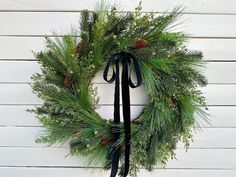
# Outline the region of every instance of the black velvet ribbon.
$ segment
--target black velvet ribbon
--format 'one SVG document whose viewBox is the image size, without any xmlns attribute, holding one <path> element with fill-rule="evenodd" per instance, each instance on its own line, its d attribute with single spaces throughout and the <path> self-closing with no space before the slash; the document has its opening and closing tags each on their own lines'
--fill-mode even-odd
<svg viewBox="0 0 236 177">
<path fill-rule="evenodd" d="M 104 80 L 111 84 L 114 80 L 115 82 L 114 106 L 114 117 L 113 124 L 115 128 L 120 122 L 120 91 L 119 87 L 120 81 L 119 67 L 121 62 L 122 66 L 121 80 L 122 94 L 123 116 L 124 120 L 125 140 L 125 158 L 124 177 L 128 175 L 129 169 L 130 145 L 131 135 L 131 131 L 130 108 L 130 94 L 129 87 L 135 88 L 141 85 L 142 81 L 141 73 L 140 68 L 138 61 L 134 56 L 134 55 L 128 52 L 122 51 L 122 52 L 114 54 L 108 61 L 104 71 L 103 76 Z M 113 131 L 113 146 L 111 154 L 112 164 L 111 174 L 110 177 L 116 177 L 118 170 L 121 147 L 117 146 L 120 135 L 120 131 Z M 131 73 L 133 69 L 136 72 L 137 84 L 134 84 L 131 78 Z M 113 71 L 110 78 L 108 80 L 108 73 L 111 66 Z"/>
</svg>

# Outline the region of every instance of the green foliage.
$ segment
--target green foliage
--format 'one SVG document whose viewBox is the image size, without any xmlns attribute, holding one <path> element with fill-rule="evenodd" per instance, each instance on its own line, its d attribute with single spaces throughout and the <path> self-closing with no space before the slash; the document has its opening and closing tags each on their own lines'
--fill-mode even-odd
<svg viewBox="0 0 236 177">
<path fill-rule="evenodd" d="M 113 128 L 111 121 L 105 121 L 94 111 L 98 106 L 98 100 L 95 89 L 91 87 L 91 81 L 95 74 L 103 68 L 107 60 L 114 54 L 123 50 L 130 52 L 139 60 L 145 89 L 149 97 L 149 102 L 145 107 L 142 113 L 132 125 L 131 160 L 130 176 L 135 176 L 141 167 L 151 171 L 157 163 L 165 165 L 169 158 L 175 158 L 175 150 L 178 142 L 182 141 L 187 149 L 192 139 L 192 132 L 195 125 L 200 122 L 196 122 L 195 115 L 200 115 L 205 121 L 207 116 L 205 109 L 206 105 L 204 97 L 198 87 L 207 85 L 206 77 L 200 73 L 199 68 L 204 66 L 201 52 L 189 50 L 183 45 L 189 37 L 180 32 L 170 32 L 171 27 L 175 27 L 177 21 L 181 16 L 182 8 L 177 8 L 163 16 L 152 13 L 141 14 L 141 3 L 133 13 L 120 14 L 114 6 L 109 12 L 104 10 L 105 5 L 100 5 L 101 8 L 94 12 L 85 10 L 81 12 L 80 37 L 72 34 L 60 37 L 46 39 L 47 49 L 34 54 L 41 66 L 42 73 L 37 73 L 32 76 L 33 81 L 32 90 L 44 101 L 43 105 L 32 110 L 46 128 L 46 134 L 38 139 L 37 142 L 51 144 L 58 142 L 64 143 L 70 141 L 71 155 L 83 155 L 88 157 L 89 164 L 94 165 L 101 164 L 104 168 L 109 169 L 111 160 L 109 154 L 112 147 L 124 144 L 124 128 L 123 124 Z M 113 131 L 121 131 L 119 143 L 114 145 L 108 141 Z M 134 42 L 141 39 L 147 41 L 148 45 L 135 49 Z M 78 43 L 80 43 L 79 53 L 76 53 Z M 120 173 L 122 174 L 124 164 L 123 160 Z M 123 159 L 123 152 L 120 159 Z"/>
</svg>

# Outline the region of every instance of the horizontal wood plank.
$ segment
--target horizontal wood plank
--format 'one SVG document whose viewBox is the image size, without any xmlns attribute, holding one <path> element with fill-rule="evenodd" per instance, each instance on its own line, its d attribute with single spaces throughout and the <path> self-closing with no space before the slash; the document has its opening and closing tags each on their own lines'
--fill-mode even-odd
<svg viewBox="0 0 236 177">
<path fill-rule="evenodd" d="M 32 177 L 32 174 L 34 174 L 34 177 L 78 177 L 78 173 L 80 177 L 105 177 L 109 176 L 110 172 L 111 171 L 104 171 L 100 169 L 92 168 L 58 168 L 49 167 L 51 168 L 39 167 L 0 167 L 1 174 L 2 174 L 6 177 Z M 192 169 L 166 169 L 164 170 L 160 169 L 156 169 L 152 172 L 148 172 L 144 170 L 141 169 L 138 174 L 138 177 L 174 177 L 172 176 L 179 177 L 195 177 L 199 176 L 204 177 L 220 177 L 224 176 L 231 177 L 235 177 L 236 175 L 236 170 L 208 170 L 200 169 L 196 170 Z"/>
<path fill-rule="evenodd" d="M 37 73 L 41 73 L 40 65 L 35 61 L 14 61 L 0 61 L 0 69 L 1 67 L 0 74 L 0 82 L 8 82 L 6 83 L 14 82 L 21 83 L 28 82 L 32 82 L 31 77 L 33 74 Z M 13 71 L 15 72 L 12 72 Z"/>
<path fill-rule="evenodd" d="M 207 76 L 208 82 L 209 84 L 213 84 L 211 83 L 218 84 L 222 83 L 225 84 L 232 84 L 236 83 L 236 80 L 234 76 L 236 73 L 236 69 L 235 71 L 236 66 L 236 62 L 209 62 L 211 63 L 207 63 L 205 67 L 207 68 L 202 69 L 205 74 L 206 78 Z"/>
<path fill-rule="evenodd" d="M 27 109 L 31 109 L 34 107 L 32 106 L 2 106 L 4 105 L 0 106 L 0 115 L 3 115 L 1 116 L 0 117 L 0 126 L 41 126 L 41 125 L 35 116 L 35 115 L 26 111 Z"/>
<path fill-rule="evenodd" d="M 0 37 L 0 49 L 1 47 L 0 59 L 7 60 L 30 60 L 34 59 L 34 57 L 32 51 L 39 51 L 44 49 L 45 47 L 45 39 L 42 37 Z M 198 39 L 192 38 L 186 44 L 189 48 L 195 50 L 199 50 L 203 52 L 205 61 L 206 60 L 236 60 L 236 40 L 234 39 Z"/>
<path fill-rule="evenodd" d="M 172 9 L 178 5 L 182 5 L 187 8 L 185 11 L 189 13 L 221 13 L 226 14 L 231 13 L 235 13 L 236 6 L 233 0 L 227 0 L 227 4 L 225 1 L 221 0 L 216 1 L 212 0 L 200 0 L 196 1 L 192 0 L 155 0 L 151 1 L 142 1 L 143 7 L 143 11 L 164 11 L 167 9 Z M 96 5 L 97 0 L 84 1 L 70 0 L 65 1 L 61 0 L 57 0 L 57 4 L 49 0 L 42 0 L 38 1 L 34 0 L 23 0 L 19 1 L 11 0 L 6 1 L 0 1 L 0 11 L 76 11 L 84 9 L 88 9 L 93 10 Z M 137 6 L 138 2 L 134 0 L 129 0 L 129 4 L 124 0 L 110 0 L 109 3 L 116 3 L 120 8 L 120 10 L 132 11 Z"/>
<path fill-rule="evenodd" d="M 0 147 L 0 166 L 53 166 L 60 167 L 65 166 L 69 167 L 73 166 L 78 167 L 85 167 L 86 162 L 85 158 L 79 157 L 67 157 L 69 149 L 65 148 L 19 148 L 11 147 L 13 148 L 5 147 Z M 200 169 L 198 168 L 205 169 L 236 169 L 236 149 L 191 149 L 186 153 L 184 149 L 178 149 L 176 152 L 177 156 L 177 160 L 170 160 L 166 168 L 183 168 Z"/>
<path fill-rule="evenodd" d="M 1 92 L 0 99 L 0 104 L 40 104 L 43 102 L 35 95 L 34 95 L 30 86 L 31 85 L 25 84 L 0 84 L 0 94 Z"/>
<path fill-rule="evenodd" d="M 41 37 L 0 37 L 0 46 L 2 50 L 1 51 L 0 55 L 0 59 L 12 59 L 16 60 L 25 59 L 31 60 L 34 59 L 34 56 L 32 51 L 39 51 L 44 49 L 45 45 L 45 38 Z"/>
<path fill-rule="evenodd" d="M 0 126 L 19 127 L 29 127 L 42 126 L 37 119 L 34 114 L 31 114 L 25 110 L 33 108 L 33 106 L 29 106 L 17 105 L 19 106 L 11 105 L 1 105 L 0 108 L 0 115 L 4 115 L 0 117 Z M 236 107 L 234 106 L 210 106 L 208 111 L 209 115 L 209 117 L 210 125 L 206 124 L 201 125 L 201 127 L 224 128 L 236 128 L 236 121 L 235 117 L 236 111 Z M 111 119 L 113 116 L 113 109 L 114 109 L 112 105 L 108 106 L 100 106 L 98 110 L 96 110 L 100 115 L 102 118 L 107 119 Z M 131 106 L 131 118 L 133 119 L 137 117 L 140 113 L 142 110 L 143 106 Z M 123 119 L 122 114 L 121 115 L 121 119 Z"/>
<path fill-rule="evenodd" d="M 79 22 L 79 18 L 80 13 L 72 12 L 65 13 L 61 12 L 40 12 L 42 13 L 32 12 L 25 13 L 21 12 L 2 12 L 0 15 L 1 26 L 0 31 L 0 36 L 19 35 L 23 36 L 34 35 L 53 35 L 52 31 L 56 31 L 59 34 L 69 34 L 71 25 L 77 27 Z M 190 22 L 179 25 L 177 28 L 171 29 L 177 31 L 183 31 L 195 37 L 232 37 L 236 38 L 236 22 L 236 15 L 212 15 L 186 14 L 182 16 L 184 20 L 188 20 Z M 218 21 L 224 22 L 224 25 L 223 25 Z"/>
<path fill-rule="evenodd" d="M 21 105 L 41 104 L 42 102 L 37 96 L 32 93 L 31 87 L 27 84 L 0 84 L 0 105 L 10 105 L 14 104 Z M 236 85 L 227 85 L 209 84 L 207 87 L 202 89 L 205 96 L 206 96 L 208 105 L 236 105 Z M 97 87 L 98 93 L 100 100 L 99 104 L 104 105 L 113 105 L 113 98 L 114 84 L 94 84 L 94 87 Z M 144 87 L 140 87 L 136 89 L 131 89 L 131 104 L 136 105 L 145 104 L 148 100 L 147 96 L 144 93 Z M 137 95 L 141 95 L 138 98 Z"/>
<path fill-rule="evenodd" d="M 236 107 L 234 106 L 210 106 L 209 109 L 209 115 L 210 115 L 209 119 L 211 123 L 212 127 L 236 127 L 236 121 L 235 117 L 236 113 Z"/>
<path fill-rule="evenodd" d="M 208 106 L 209 105 L 227 105 L 229 106 L 236 105 L 236 94 L 235 89 L 236 91 L 236 85 L 222 85 L 212 84 L 214 85 L 209 85 L 205 88 L 202 89 L 204 94 L 205 94 Z"/>
<path fill-rule="evenodd" d="M 203 52 L 204 58 L 206 60 L 216 60 L 220 61 L 229 60 L 235 60 L 236 58 L 236 52 L 235 54 L 236 48 L 236 40 L 234 39 L 213 39 L 215 38 L 210 39 L 206 39 L 202 38 L 202 39 L 193 38 L 187 43 L 187 47 L 194 50 L 199 50 Z"/>
<path fill-rule="evenodd" d="M 194 142 L 192 143 L 191 144 L 190 148 L 206 148 L 211 149 L 211 148 L 215 149 L 234 148 L 236 149 L 236 138 L 235 136 L 236 132 L 236 128 L 198 128 L 195 130 L 194 137 Z M 0 127 L 0 147 L 6 147 L 4 146 L 11 147 L 45 147 L 47 146 L 43 144 L 39 144 L 35 143 L 35 139 L 41 135 L 44 135 L 46 130 L 44 128 L 34 127 Z M 52 146 L 55 147 L 68 147 L 68 144 L 63 145 L 59 144 Z M 184 148 L 183 144 L 179 142 L 178 148 Z M 7 134 L 7 139 L 6 137 Z"/>
<path fill-rule="evenodd" d="M 34 61 L 0 61 L 0 83 L 17 83 L 32 82 L 31 78 L 30 77 L 35 73 L 40 73 L 40 67 L 38 63 Z M 236 74 L 236 62 L 209 62 L 211 63 L 206 63 L 205 68 L 200 68 L 205 74 L 208 80 L 208 83 L 212 83 L 217 84 L 225 83 L 229 84 L 236 83 L 236 77 L 233 76 Z M 94 83 L 106 83 L 103 78 L 102 75 L 102 71 L 100 71 L 93 80 Z"/>
</svg>

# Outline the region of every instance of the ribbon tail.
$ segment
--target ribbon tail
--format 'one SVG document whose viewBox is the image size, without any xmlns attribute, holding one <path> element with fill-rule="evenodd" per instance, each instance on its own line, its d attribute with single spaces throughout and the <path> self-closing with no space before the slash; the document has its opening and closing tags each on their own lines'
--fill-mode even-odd
<svg viewBox="0 0 236 177">
<path fill-rule="evenodd" d="M 120 99 L 119 80 L 119 63 L 118 59 L 115 63 L 116 70 L 115 81 L 115 87 L 114 104 L 114 118 L 113 122 L 114 126 L 115 126 L 120 123 Z M 113 134 L 113 140 L 112 157 L 112 164 L 111 173 L 110 177 L 115 177 L 118 172 L 119 163 L 120 151 L 120 147 L 118 147 L 116 143 L 118 142 L 120 136 L 120 132 L 118 130 L 117 132 L 117 127 L 115 127 L 115 131 L 116 130 Z"/>
<path fill-rule="evenodd" d="M 113 134 L 113 141 L 111 153 L 111 161 L 112 159 L 111 165 L 112 165 L 111 169 L 111 173 L 110 177 L 114 177 L 118 174 L 119 163 L 121 148 L 118 143 L 119 142 L 120 134 L 119 128 L 116 126 L 120 124 L 120 103 L 119 74 L 119 61 L 122 61 L 122 66 L 123 66 L 121 79 L 122 95 L 123 113 L 124 123 L 125 145 L 125 156 L 124 171 L 123 176 L 125 177 L 128 175 L 130 166 L 130 151 L 131 131 L 130 108 L 130 91 L 128 87 L 135 88 L 141 85 L 142 81 L 141 73 L 139 64 L 135 57 L 130 53 L 124 52 L 120 52 L 122 53 L 115 54 L 111 57 L 106 66 L 103 75 L 104 80 L 110 83 L 115 82 L 114 106 Z M 133 84 L 129 70 L 129 66 L 133 63 L 137 79 L 137 84 Z M 113 72 L 112 76 L 108 79 L 109 66 L 113 66 Z M 115 65 L 115 71 L 114 69 Z"/>
<path fill-rule="evenodd" d="M 125 162 L 124 173 L 124 177 L 125 177 L 128 175 L 130 162 L 129 163 L 130 153 L 130 145 L 131 133 L 131 129 L 130 110 L 130 100 L 129 83 L 128 64 L 127 60 L 123 59 L 122 64 L 123 62 L 122 79 L 122 95 L 123 113 L 124 122 L 125 136 Z"/>
</svg>

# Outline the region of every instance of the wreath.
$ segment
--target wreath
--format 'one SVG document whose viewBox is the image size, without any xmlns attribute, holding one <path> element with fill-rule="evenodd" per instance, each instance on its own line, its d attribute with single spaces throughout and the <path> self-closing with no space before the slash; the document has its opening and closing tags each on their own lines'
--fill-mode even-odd
<svg viewBox="0 0 236 177">
<path fill-rule="evenodd" d="M 74 29 L 69 35 L 53 38 L 46 38 L 46 50 L 35 53 L 36 58 L 41 67 L 42 72 L 33 75 L 32 90 L 45 102 L 32 110 L 46 129 L 47 133 L 36 140 L 41 143 L 53 144 L 57 142 L 70 142 L 70 155 L 81 155 L 87 157 L 89 164 L 102 166 L 106 169 L 111 169 L 111 177 L 115 177 L 118 172 L 122 176 L 136 176 L 139 168 L 144 168 L 150 171 L 158 164 L 165 165 L 169 158 L 174 158 L 178 142 L 182 141 L 187 149 L 192 139 L 193 129 L 198 121 L 194 120 L 197 113 L 204 121 L 207 116 L 205 98 L 197 86 L 204 86 L 208 83 L 205 77 L 198 68 L 204 66 L 202 59 L 202 53 L 198 51 L 188 50 L 184 44 L 189 37 L 181 32 L 171 32 L 182 13 L 182 8 L 176 8 L 171 12 L 160 15 L 153 13 L 141 13 L 141 4 L 133 12 L 119 14 L 115 6 L 108 11 L 102 7 L 95 11 L 84 10 L 81 12 L 79 34 Z M 99 106 L 97 91 L 93 86 L 92 80 L 99 71 L 103 71 L 104 79 L 110 83 L 115 82 L 114 109 L 114 120 L 105 120 L 95 111 Z M 135 88 L 142 84 L 149 98 L 148 102 L 139 116 L 132 121 L 130 119 L 130 108 L 129 87 Z M 122 70 L 121 77 L 124 122 L 120 122 L 120 93 L 119 89 L 120 81 L 119 70 Z M 136 76 L 136 80 L 130 77 L 132 72 Z"/>
</svg>

